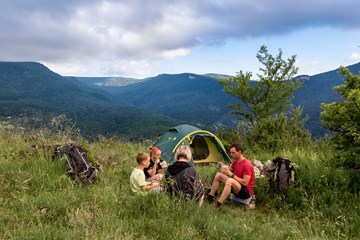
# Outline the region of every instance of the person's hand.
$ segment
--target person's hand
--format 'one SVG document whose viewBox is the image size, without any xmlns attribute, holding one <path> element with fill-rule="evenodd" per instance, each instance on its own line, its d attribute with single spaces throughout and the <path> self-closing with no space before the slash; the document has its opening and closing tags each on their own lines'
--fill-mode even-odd
<svg viewBox="0 0 360 240">
<path fill-rule="evenodd" d="M 228 165 L 223 164 L 220 169 L 220 171 L 224 173 L 225 170 L 229 169 Z"/>
<path fill-rule="evenodd" d="M 152 185 L 153 189 L 155 187 L 159 187 L 160 185 L 161 184 L 157 182 L 153 182 Z"/>
<path fill-rule="evenodd" d="M 227 167 L 223 168 L 222 169 L 222 173 L 228 176 L 231 176 L 232 174 L 232 173 L 229 168 L 225 168 Z"/>
</svg>

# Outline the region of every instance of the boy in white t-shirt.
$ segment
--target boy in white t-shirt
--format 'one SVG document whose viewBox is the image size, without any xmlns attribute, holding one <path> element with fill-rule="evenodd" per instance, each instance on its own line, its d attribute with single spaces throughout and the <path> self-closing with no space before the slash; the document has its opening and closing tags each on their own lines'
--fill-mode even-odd
<svg viewBox="0 0 360 240">
<path fill-rule="evenodd" d="M 133 170 L 130 177 L 130 187 L 132 192 L 138 194 L 146 195 L 147 194 L 149 190 L 153 192 L 159 192 L 160 190 L 160 184 L 158 183 L 147 182 L 145 179 L 144 168 L 145 168 L 149 167 L 150 163 L 150 157 L 147 153 L 141 152 L 137 154 L 136 159 L 137 163 L 137 167 L 133 169 Z"/>
</svg>

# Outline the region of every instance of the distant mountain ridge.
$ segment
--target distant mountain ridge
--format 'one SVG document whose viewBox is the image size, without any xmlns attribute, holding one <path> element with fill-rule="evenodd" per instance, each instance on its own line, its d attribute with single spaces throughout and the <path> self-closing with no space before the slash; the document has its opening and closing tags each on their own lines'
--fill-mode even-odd
<svg viewBox="0 0 360 240">
<path fill-rule="evenodd" d="M 217 80 L 223 77 L 227 78 L 232 76 L 217 74 L 198 75 L 190 73 L 183 73 L 181 74 L 162 74 L 148 80 L 118 88 L 114 87 L 106 87 L 101 89 L 110 93 L 115 96 L 115 101 L 126 102 L 133 104 L 142 108 L 147 109 L 200 126 L 204 126 L 211 129 L 216 129 L 225 126 L 233 126 L 238 116 L 230 115 L 227 104 L 239 102 L 236 98 L 227 94 L 222 91 L 222 87 Z M 303 107 L 303 114 L 309 116 L 309 119 L 305 125 L 312 133 L 314 137 L 322 136 L 326 131 L 321 128 L 320 111 L 320 103 L 329 103 L 341 100 L 333 89 L 336 86 L 343 84 L 343 77 L 339 74 L 337 69 L 328 72 L 318 74 L 313 76 L 303 75 L 296 76 L 295 79 L 303 81 L 303 86 L 295 92 L 292 102 L 295 106 L 299 106 Z M 360 72 L 360 63 L 358 63 L 347 67 L 354 75 Z"/>
<path fill-rule="evenodd" d="M 98 89 L 89 87 L 73 78 L 63 77 L 51 71 L 43 65 L 39 63 L 29 62 L 0 62 L 0 117 L 27 117 L 30 119 L 41 117 L 44 121 L 49 121 L 52 117 L 65 114 L 76 123 L 76 127 L 82 131 L 84 136 L 95 137 L 99 135 L 112 136 L 123 136 L 135 138 L 148 138 L 160 134 L 168 128 L 181 122 L 177 120 L 145 110 L 139 108 L 128 104 L 115 102 L 109 94 Z M 38 122 L 39 126 L 44 122 Z"/>
<path fill-rule="evenodd" d="M 127 102 L 140 107 L 146 109 L 199 126 L 204 126 L 209 128 L 228 126 L 235 116 L 230 116 L 229 111 L 226 107 L 228 103 L 236 101 L 234 97 L 228 95 L 222 91 L 222 85 L 220 85 L 217 79 L 210 77 L 188 73 L 181 74 L 162 74 L 148 80 L 118 88 L 101 88 L 105 91 L 107 90 L 115 96 L 115 101 L 122 102 Z"/>
<path fill-rule="evenodd" d="M 218 79 L 232 77 L 227 75 L 211 73 L 213 74 L 198 75 L 193 73 L 171 74 L 161 74 L 155 77 L 143 79 L 115 78 L 65 77 L 53 72 L 40 63 L 28 62 L 0 62 L 0 117 L 33 116 L 39 114 L 45 118 L 49 118 L 64 113 L 77 122 L 77 126 L 88 136 L 95 136 L 100 134 L 108 136 L 116 135 L 127 136 L 135 139 L 155 137 L 170 127 L 182 123 L 192 124 L 205 129 L 214 130 L 225 127 L 230 127 L 236 124 L 237 116 L 229 114 L 228 104 L 239 102 L 237 98 L 224 93 Z M 303 86 L 295 92 L 293 104 L 302 106 L 304 113 L 311 118 L 305 125 L 316 136 L 321 136 L 324 132 L 320 123 L 320 104 L 339 101 L 340 97 L 333 91 L 333 87 L 343 84 L 343 77 L 338 74 L 337 69 L 312 76 L 303 75 L 295 77 L 304 81 Z M 354 74 L 358 74 L 360 70 L 360 62 L 347 67 Z"/>
<path fill-rule="evenodd" d="M 70 78 L 74 78 L 79 81 L 86 85 L 93 87 L 121 87 L 133 84 L 152 79 L 154 77 L 150 77 L 141 79 L 134 78 L 116 77 L 75 77 L 71 76 Z M 229 75 L 212 73 L 211 73 L 200 75 L 202 76 L 214 78 L 219 80 L 220 79 L 225 79 L 233 77 Z"/>
<path fill-rule="evenodd" d="M 325 132 L 321 127 L 321 123 L 320 114 L 321 110 L 320 107 L 321 103 L 329 103 L 341 101 L 340 96 L 335 92 L 333 88 L 340 85 L 344 84 L 344 77 L 339 74 L 337 69 L 322 73 L 309 77 L 304 83 L 302 87 L 295 92 L 293 102 L 294 105 L 299 105 L 303 107 L 303 113 L 308 115 L 310 118 L 305 126 L 311 130 L 312 134 L 316 136 L 322 136 Z M 346 67 L 354 74 L 360 74 L 360 62 Z"/>
<path fill-rule="evenodd" d="M 123 77 L 72 77 L 86 85 L 91 86 L 95 86 L 93 85 L 100 87 L 102 86 L 109 87 L 109 86 L 118 87 L 124 86 L 136 83 L 147 80 L 146 78 L 144 79 L 127 78 Z"/>
</svg>

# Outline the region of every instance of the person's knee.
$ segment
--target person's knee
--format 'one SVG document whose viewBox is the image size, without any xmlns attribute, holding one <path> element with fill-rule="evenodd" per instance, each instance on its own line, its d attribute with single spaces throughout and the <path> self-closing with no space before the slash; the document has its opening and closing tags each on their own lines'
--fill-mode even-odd
<svg viewBox="0 0 360 240">
<path fill-rule="evenodd" d="M 229 178 L 225 183 L 225 187 L 229 187 L 234 189 L 238 189 L 240 187 L 241 189 L 241 184 L 239 187 L 238 185 L 240 184 L 237 184 L 236 180 L 235 180 L 231 178 Z"/>
<path fill-rule="evenodd" d="M 229 185 L 233 185 L 234 181 L 234 179 L 230 178 L 228 178 L 225 183 L 225 184 Z"/>
<path fill-rule="evenodd" d="M 222 173 L 218 173 L 216 174 L 214 179 L 217 180 L 221 180 L 222 178 Z"/>
<path fill-rule="evenodd" d="M 233 186 L 233 181 L 232 180 L 234 179 L 229 179 L 227 180 L 226 181 L 224 187 L 227 187 L 232 188 Z"/>
</svg>

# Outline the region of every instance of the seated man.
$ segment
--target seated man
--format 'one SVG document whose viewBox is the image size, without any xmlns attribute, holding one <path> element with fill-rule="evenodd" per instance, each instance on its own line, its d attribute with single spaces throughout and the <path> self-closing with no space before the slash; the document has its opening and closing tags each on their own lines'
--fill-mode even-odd
<svg viewBox="0 0 360 240">
<path fill-rule="evenodd" d="M 240 143 L 234 144 L 230 147 L 230 154 L 233 159 L 233 161 L 230 168 L 224 165 L 221 169 L 221 172 L 217 173 L 215 177 L 212 185 L 211 190 L 207 198 L 208 202 L 212 202 L 221 184 L 223 183 L 224 187 L 221 195 L 217 202 L 217 206 L 220 207 L 224 202 L 228 196 L 232 193 L 233 195 L 232 199 L 236 198 L 237 200 L 240 199 L 242 203 L 247 204 L 251 209 L 253 205 L 249 205 L 249 204 L 253 198 L 254 193 L 253 188 L 255 179 L 254 168 L 251 162 L 244 157 L 242 153 L 242 147 Z"/>
</svg>

